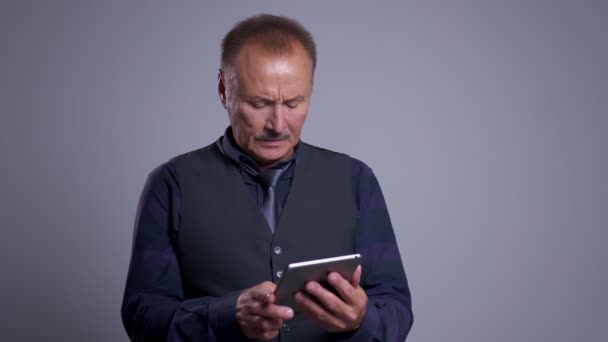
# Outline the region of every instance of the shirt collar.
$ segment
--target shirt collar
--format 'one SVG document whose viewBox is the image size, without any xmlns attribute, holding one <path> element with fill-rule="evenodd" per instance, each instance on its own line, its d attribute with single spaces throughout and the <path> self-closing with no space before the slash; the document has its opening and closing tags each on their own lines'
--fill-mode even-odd
<svg viewBox="0 0 608 342">
<path fill-rule="evenodd" d="M 224 135 L 218 139 L 216 143 L 222 152 L 237 164 L 244 168 L 246 168 L 253 174 L 257 174 L 261 169 L 255 160 L 250 156 L 243 152 L 236 142 L 234 138 L 231 126 L 228 126 L 225 131 Z M 290 163 L 295 162 L 298 156 L 300 141 L 294 146 L 294 152 L 292 156 L 289 160 L 283 161 L 276 164 L 271 168 L 280 168 L 285 166 Z"/>
</svg>

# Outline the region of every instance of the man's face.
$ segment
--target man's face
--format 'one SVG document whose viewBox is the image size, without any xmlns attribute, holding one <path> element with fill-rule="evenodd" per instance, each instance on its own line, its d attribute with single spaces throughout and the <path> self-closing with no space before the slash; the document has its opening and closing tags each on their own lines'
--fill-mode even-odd
<svg viewBox="0 0 608 342">
<path fill-rule="evenodd" d="M 255 159 L 262 168 L 266 168 L 278 162 L 289 159 L 292 155 L 294 147 L 299 140 L 302 128 L 308 111 L 312 89 L 312 64 L 304 49 L 299 43 L 295 43 L 291 53 L 271 54 L 254 42 L 249 42 L 242 48 L 236 61 L 236 76 L 227 82 L 233 82 L 237 84 L 224 84 L 227 80 L 221 77 L 218 89 L 222 100 L 229 114 L 229 119 L 236 142 L 244 151 Z"/>
</svg>

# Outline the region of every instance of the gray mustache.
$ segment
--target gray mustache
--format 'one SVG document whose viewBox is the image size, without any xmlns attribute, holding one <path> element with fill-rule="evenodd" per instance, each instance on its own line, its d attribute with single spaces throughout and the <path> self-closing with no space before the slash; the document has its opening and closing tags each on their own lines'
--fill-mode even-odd
<svg viewBox="0 0 608 342">
<path fill-rule="evenodd" d="M 281 133 L 277 134 L 269 133 L 263 133 L 257 136 L 256 135 L 256 140 L 263 141 L 278 141 L 285 140 L 289 139 L 290 135 L 287 133 Z"/>
</svg>

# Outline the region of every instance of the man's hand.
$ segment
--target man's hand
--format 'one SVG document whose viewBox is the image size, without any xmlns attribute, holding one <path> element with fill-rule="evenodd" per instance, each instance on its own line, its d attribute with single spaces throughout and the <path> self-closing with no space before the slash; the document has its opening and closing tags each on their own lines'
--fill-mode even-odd
<svg viewBox="0 0 608 342">
<path fill-rule="evenodd" d="M 284 320 L 291 319 L 294 314 L 291 308 L 284 306 L 279 306 L 274 304 L 275 300 L 274 292 L 276 285 L 271 282 L 267 281 L 243 291 L 237 299 L 236 312 L 236 319 L 239 325 L 241 332 L 248 338 L 267 340 L 277 336 Z"/>
<path fill-rule="evenodd" d="M 359 286 L 362 269 L 359 265 L 353 275 L 351 283 L 344 279 L 340 274 L 333 272 L 328 275 L 327 280 L 331 286 L 335 288 L 340 297 L 326 289 L 317 282 L 314 281 L 307 283 L 305 288 L 306 292 L 300 291 L 296 293 L 295 298 L 297 304 L 303 312 L 314 319 L 326 330 L 330 332 L 342 332 L 351 331 L 358 328 L 365 314 L 367 303 L 367 296 L 364 290 Z"/>
</svg>

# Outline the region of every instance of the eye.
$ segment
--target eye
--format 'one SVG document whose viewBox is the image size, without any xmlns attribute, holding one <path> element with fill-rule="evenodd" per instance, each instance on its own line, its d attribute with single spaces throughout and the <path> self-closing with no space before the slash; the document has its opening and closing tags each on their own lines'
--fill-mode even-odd
<svg viewBox="0 0 608 342">
<path fill-rule="evenodd" d="M 252 100 L 254 101 L 250 101 L 249 103 L 253 108 L 257 109 L 261 109 L 268 105 L 268 102 L 263 100 Z"/>
<path fill-rule="evenodd" d="M 303 101 L 299 100 L 290 100 L 283 103 L 287 106 L 287 107 L 291 109 L 294 109 Z"/>
</svg>

